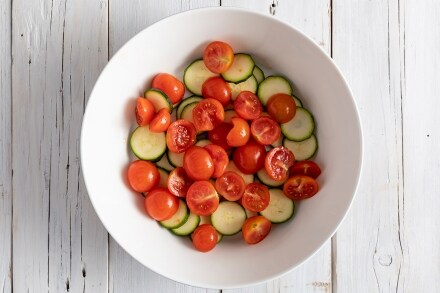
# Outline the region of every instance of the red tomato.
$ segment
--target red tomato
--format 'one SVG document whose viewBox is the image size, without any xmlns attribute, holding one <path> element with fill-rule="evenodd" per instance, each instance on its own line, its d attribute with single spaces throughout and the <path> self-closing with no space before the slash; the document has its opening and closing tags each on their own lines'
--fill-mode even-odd
<svg viewBox="0 0 440 293">
<path fill-rule="evenodd" d="M 230 201 L 235 201 L 239 200 L 242 196 L 245 190 L 246 186 L 245 182 L 242 176 L 233 171 L 227 171 L 216 180 L 215 185 L 216 191 L 226 199 Z"/>
<path fill-rule="evenodd" d="M 232 121 L 233 127 L 228 134 L 226 138 L 227 142 L 227 144 L 231 146 L 232 147 L 237 147 L 245 145 L 249 140 L 250 136 L 250 130 L 249 125 L 246 120 L 245 120 L 241 118 L 235 117 L 231 119 Z"/>
<path fill-rule="evenodd" d="M 177 197 L 171 194 L 167 189 L 163 188 L 155 188 L 147 194 L 144 204 L 145 204 L 145 208 L 148 214 L 155 220 L 160 221 L 166 220 L 170 218 L 175 214 L 177 210 L 179 205 L 179 201 Z"/>
<path fill-rule="evenodd" d="M 234 108 L 237 114 L 244 119 L 249 120 L 253 120 L 259 117 L 263 110 L 262 105 L 258 97 L 253 93 L 249 91 L 242 91 L 237 97 L 234 102 Z"/>
<path fill-rule="evenodd" d="M 311 177 L 302 175 L 294 175 L 285 182 L 283 189 L 284 194 L 288 197 L 293 200 L 300 200 L 312 197 L 319 191 L 319 187 L 315 179 Z"/>
<path fill-rule="evenodd" d="M 280 127 L 278 123 L 269 117 L 265 116 L 262 116 L 252 121 L 251 126 L 251 133 L 255 140 L 261 144 L 265 145 L 269 145 L 273 143 L 280 137 L 281 133 Z"/>
<path fill-rule="evenodd" d="M 161 90 L 166 94 L 173 104 L 175 104 L 181 101 L 184 95 L 185 91 L 185 87 L 183 83 L 171 74 L 165 73 L 158 73 L 153 79 L 152 84 L 152 88 L 155 88 Z"/>
<path fill-rule="evenodd" d="M 271 229 L 272 224 L 269 220 L 262 216 L 254 216 L 247 219 L 244 223 L 242 227 L 242 233 L 245 241 L 249 244 L 255 244 L 263 240 L 269 233 Z"/>
<path fill-rule="evenodd" d="M 294 154 L 288 149 L 282 146 L 271 149 L 268 153 L 265 159 L 265 168 L 268 176 L 277 181 L 284 181 L 287 177 L 289 168 L 294 164 L 295 160 Z"/>
<path fill-rule="evenodd" d="M 234 58 L 234 54 L 233 50 L 229 44 L 223 42 L 217 41 L 212 42 L 205 48 L 203 58 L 205 66 L 211 71 L 218 74 L 226 72 L 232 64 Z"/>
<path fill-rule="evenodd" d="M 223 174 L 226 168 L 229 163 L 229 159 L 228 155 L 225 150 L 221 147 L 217 145 L 213 144 L 210 144 L 203 147 L 207 150 L 211 157 L 214 163 L 214 172 L 212 175 L 213 178 L 217 178 Z"/>
<path fill-rule="evenodd" d="M 268 188 L 264 185 L 260 183 L 249 183 L 246 187 L 241 200 L 243 207 L 251 211 L 256 212 L 260 212 L 265 209 L 269 206 L 270 196 Z"/>
<path fill-rule="evenodd" d="M 167 146 L 170 151 L 177 153 L 182 153 L 190 147 L 195 144 L 197 132 L 193 124 L 189 121 L 181 119 L 174 122 L 168 127 L 166 135 Z"/>
<path fill-rule="evenodd" d="M 226 106 L 230 101 L 232 96 L 231 89 L 227 82 L 222 78 L 217 76 L 218 77 L 212 77 L 208 79 L 203 83 L 202 90 L 202 95 L 206 100 L 206 98 L 210 98 L 218 100 L 223 106 Z"/>
<path fill-rule="evenodd" d="M 258 143 L 251 139 L 246 145 L 236 148 L 233 155 L 233 160 L 237 167 L 240 171 L 246 174 L 254 174 L 264 167 L 264 165 L 266 154 L 266 150 L 264 146 Z"/>
<path fill-rule="evenodd" d="M 199 226 L 198 226 L 192 234 L 191 238 L 194 246 L 198 251 L 203 252 L 207 252 L 211 250 L 216 246 L 218 239 L 218 234 L 216 230 L 212 225 L 208 224 L 203 224 Z"/>
<path fill-rule="evenodd" d="M 142 97 L 138 97 L 136 102 L 136 106 L 135 110 L 136 120 L 139 126 L 144 126 L 149 124 L 153 118 L 155 113 L 154 105 L 148 100 Z"/>
<path fill-rule="evenodd" d="M 212 214 L 218 207 L 219 203 L 219 197 L 214 187 L 211 182 L 207 181 L 195 181 L 190 187 L 187 193 L 186 199 L 188 207 L 190 211 L 198 215 L 203 216 L 208 216 Z"/>
<path fill-rule="evenodd" d="M 180 197 L 186 197 L 187 192 L 189 188 L 193 182 L 187 175 L 183 167 L 178 167 L 176 168 L 170 172 L 167 183 L 168 190 L 174 195 Z"/>
<path fill-rule="evenodd" d="M 295 116 L 296 110 L 296 105 L 291 95 L 280 93 L 272 96 L 268 101 L 266 105 L 267 110 L 271 117 L 275 119 L 278 123 L 285 123 L 291 120 Z"/>
<path fill-rule="evenodd" d="M 132 162 L 128 168 L 128 181 L 130 185 L 135 191 L 140 192 L 147 192 L 149 191 L 159 184 L 160 178 L 160 174 L 158 170 L 154 164 L 148 161 L 138 160 L 133 162 Z"/>
<path fill-rule="evenodd" d="M 199 131 L 208 131 L 212 130 L 223 122 L 224 118 L 224 109 L 222 105 L 218 100 L 214 99 L 208 99 L 201 100 L 193 110 L 193 118 L 194 124 L 198 132 Z"/>
<path fill-rule="evenodd" d="M 314 162 L 309 160 L 304 160 L 306 161 L 301 161 L 297 162 L 291 167 L 290 172 L 290 176 L 295 175 L 304 175 L 309 176 L 316 179 L 321 173 L 321 169 L 320 169 L 319 165 Z"/>
<path fill-rule="evenodd" d="M 213 175 L 214 171 L 214 162 L 207 150 L 201 147 L 197 146 L 192 146 L 185 152 L 183 162 L 183 166 L 188 176 L 193 180 L 207 180 Z"/>
<path fill-rule="evenodd" d="M 163 108 L 164 109 L 159 110 L 155 116 L 150 123 L 149 126 L 150 131 L 155 132 L 164 132 L 167 130 L 171 123 L 171 116 L 167 109 Z"/>
<path fill-rule="evenodd" d="M 208 132 L 208 137 L 210 141 L 214 144 L 218 145 L 227 150 L 231 148 L 227 143 L 226 137 L 232 128 L 232 124 L 227 123 L 223 123 L 216 127 L 212 130 Z"/>
</svg>

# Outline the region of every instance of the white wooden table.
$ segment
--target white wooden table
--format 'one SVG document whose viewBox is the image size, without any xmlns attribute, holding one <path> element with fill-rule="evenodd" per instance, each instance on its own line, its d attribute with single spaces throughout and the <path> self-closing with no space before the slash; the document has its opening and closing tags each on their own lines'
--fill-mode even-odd
<svg viewBox="0 0 440 293">
<path fill-rule="evenodd" d="M 84 107 L 96 79 L 108 60 L 128 39 L 147 26 L 166 16 L 190 9 L 208 6 L 238 6 L 268 14 L 275 9 L 275 16 L 297 27 L 313 38 L 335 61 L 342 70 L 352 88 L 361 113 L 365 140 L 365 162 L 358 195 L 347 218 L 334 237 L 317 254 L 301 267 L 283 277 L 259 286 L 238 290 L 222 290 L 228 292 L 440 292 L 440 78 L 440 0 L 278 0 L 137 0 L 0 0 L 0 292 L 219 292 L 179 284 L 164 278 L 143 267 L 123 251 L 107 233 L 95 215 L 83 183 L 79 160 L 79 136 Z"/>
</svg>

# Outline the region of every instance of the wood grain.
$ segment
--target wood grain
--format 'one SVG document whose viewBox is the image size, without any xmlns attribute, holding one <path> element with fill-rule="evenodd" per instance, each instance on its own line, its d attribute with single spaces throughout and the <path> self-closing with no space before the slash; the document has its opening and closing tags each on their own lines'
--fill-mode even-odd
<svg viewBox="0 0 440 293">
<path fill-rule="evenodd" d="M 13 110 L 13 162 L 14 175 L 13 180 L 14 204 L 13 229 L 13 272 L 14 290 L 18 292 L 63 292 L 68 291 L 107 292 L 107 233 L 95 215 L 86 193 L 80 169 L 79 152 L 79 140 L 82 117 L 87 98 L 98 75 L 107 61 L 107 5 L 105 1 L 30 1 L 16 0 L 13 6 L 13 49 L 14 63 L 12 68 Z"/>
<path fill-rule="evenodd" d="M 12 229 L 12 170 L 11 121 L 12 117 L 11 108 L 11 38 L 11 0 L 0 0 L 0 96 L 0 213 L 1 217 L 0 224 L 0 233 L 2 241 L 0 241 L 0 292 L 10 292 L 12 289 Z"/>
</svg>

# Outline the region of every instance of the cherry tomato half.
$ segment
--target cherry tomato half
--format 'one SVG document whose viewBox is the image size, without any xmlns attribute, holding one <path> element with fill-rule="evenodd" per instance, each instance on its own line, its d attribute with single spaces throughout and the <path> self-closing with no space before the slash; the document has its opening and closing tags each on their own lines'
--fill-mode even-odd
<svg viewBox="0 0 440 293">
<path fill-rule="evenodd" d="M 152 88 L 155 88 L 161 90 L 166 94 L 173 104 L 175 104 L 181 101 L 184 95 L 185 91 L 185 87 L 183 83 L 171 74 L 165 73 L 158 73 L 153 79 L 152 84 Z"/>
<path fill-rule="evenodd" d="M 249 120 L 253 120 L 259 117 L 263 110 L 262 105 L 258 97 L 253 93 L 249 91 L 242 91 L 236 98 L 234 102 L 234 109 L 238 115 L 244 119 Z"/>
<path fill-rule="evenodd" d="M 148 193 L 146 197 L 144 202 L 146 210 L 149 216 L 158 221 L 166 220 L 170 218 L 175 214 L 177 210 L 179 205 L 179 201 L 177 197 L 171 194 L 167 189 L 163 188 L 155 188 Z"/>
<path fill-rule="evenodd" d="M 187 192 L 189 188 L 193 182 L 188 176 L 185 171 L 183 167 L 177 167 L 170 172 L 167 183 L 168 190 L 174 195 L 180 197 L 186 197 Z"/>
<path fill-rule="evenodd" d="M 251 126 L 251 133 L 254 139 L 258 142 L 263 145 L 269 145 L 275 142 L 279 138 L 281 134 L 281 130 L 279 124 L 274 120 L 266 116 L 262 116 L 252 121 Z"/>
<path fill-rule="evenodd" d="M 212 225 L 208 224 L 203 224 L 199 226 L 198 226 L 192 234 L 191 238 L 194 246 L 198 251 L 203 252 L 207 252 L 213 249 L 216 245 L 218 241 L 218 234 L 216 230 Z"/>
<path fill-rule="evenodd" d="M 244 239 L 246 243 L 251 244 L 255 244 L 263 240 L 269 233 L 271 229 L 272 225 L 269 220 L 262 216 L 254 216 L 245 220 L 245 221 L 242 227 L 242 234 Z"/>
<path fill-rule="evenodd" d="M 190 211 L 198 215 L 203 216 L 208 216 L 212 214 L 218 207 L 219 203 L 219 197 L 212 183 L 208 181 L 195 181 L 190 187 L 187 193 L 186 199 L 188 207 Z"/>
<path fill-rule="evenodd" d="M 235 201 L 239 200 L 242 196 L 245 190 L 246 186 L 245 182 L 242 176 L 233 171 L 227 171 L 217 179 L 215 183 L 215 187 L 218 193 L 226 199 L 230 201 Z"/>
<path fill-rule="evenodd" d="M 253 212 L 260 212 L 265 209 L 269 206 L 270 196 L 268 188 L 264 185 L 260 183 L 256 183 L 251 183 L 246 186 L 245 190 L 241 199 L 241 204 L 242 202 L 243 207 Z"/>
<path fill-rule="evenodd" d="M 246 174 L 254 174 L 264 167 L 264 165 L 266 154 L 266 150 L 264 146 L 258 143 L 251 139 L 246 145 L 236 148 L 233 154 L 233 159 L 238 169 L 242 172 Z"/>
<path fill-rule="evenodd" d="M 232 124 L 227 123 L 223 123 L 216 127 L 212 130 L 208 132 L 208 137 L 210 141 L 214 144 L 218 145 L 227 150 L 231 148 L 227 143 L 226 137 L 232 128 Z"/>
<path fill-rule="evenodd" d="M 157 112 L 155 116 L 150 123 L 149 126 L 150 131 L 155 132 L 164 132 L 167 130 L 171 123 L 171 116 L 168 110 L 164 108 Z"/>
<path fill-rule="evenodd" d="M 193 110 L 193 118 L 194 124 L 198 132 L 199 131 L 208 131 L 213 130 L 217 126 L 221 124 L 224 120 L 224 109 L 222 105 L 218 100 L 214 99 L 208 99 L 201 100 Z"/>
<path fill-rule="evenodd" d="M 185 120 L 181 119 L 174 122 L 168 127 L 166 135 L 167 146 L 170 151 L 177 153 L 182 153 L 190 147 L 195 144 L 197 132 L 192 122 Z"/>
<path fill-rule="evenodd" d="M 300 200 L 312 197 L 319 191 L 319 187 L 315 179 L 311 177 L 302 175 L 294 175 L 285 182 L 283 189 L 284 194 L 288 197 L 293 200 Z"/>
<path fill-rule="evenodd" d="M 222 42 L 218 41 L 214 41 L 207 45 L 204 51 L 203 58 L 205 66 L 212 72 L 217 73 L 223 73 L 227 71 L 233 62 L 234 54 L 233 50 L 229 44 Z"/>
<path fill-rule="evenodd" d="M 218 100 L 223 106 L 226 106 L 230 101 L 232 96 L 231 89 L 227 82 L 222 78 L 218 76 L 216 77 L 212 77 L 208 79 L 203 83 L 202 90 L 202 95 L 206 100 L 206 98 L 210 98 Z"/>
<path fill-rule="evenodd" d="M 127 173 L 128 177 L 128 181 L 133 190 L 140 192 L 147 192 L 149 191 L 159 184 L 160 178 L 160 174 L 156 166 L 152 163 L 148 161 L 138 160 L 132 162 L 128 168 L 128 172 Z"/>
<path fill-rule="evenodd" d="M 291 95 L 280 93 L 274 95 L 270 97 L 266 105 L 267 110 L 273 119 L 280 123 L 285 123 L 291 120 L 295 116 L 296 110 L 296 105 Z"/>
<path fill-rule="evenodd" d="M 192 146 L 185 152 L 183 162 L 183 166 L 188 176 L 193 180 L 207 180 L 213 175 L 214 171 L 214 162 L 210 155 L 208 151 L 202 147 L 196 146 Z"/>
<path fill-rule="evenodd" d="M 316 179 L 321 173 L 321 169 L 320 169 L 319 165 L 314 162 L 309 160 L 304 160 L 306 161 L 301 161 L 297 162 L 291 167 L 290 172 L 290 176 L 295 175 L 304 175 L 309 176 Z"/>
<path fill-rule="evenodd" d="M 265 160 L 265 168 L 268 175 L 270 177 L 274 180 L 279 181 L 284 181 L 287 177 L 289 168 L 294 164 L 295 160 L 294 154 L 288 149 L 282 146 L 271 149 L 267 154 Z"/>
<path fill-rule="evenodd" d="M 135 112 L 136 120 L 139 126 L 144 126 L 149 124 L 153 118 L 155 113 L 154 105 L 148 100 L 142 97 L 138 97 L 136 101 L 136 105 Z"/>
<path fill-rule="evenodd" d="M 229 163 L 229 159 L 228 155 L 225 150 L 221 147 L 217 145 L 213 144 L 210 144 L 203 147 L 207 150 L 211 157 L 214 163 L 214 171 L 212 175 L 213 178 L 217 178 L 223 174 L 226 168 Z"/>
<path fill-rule="evenodd" d="M 245 120 L 241 118 L 235 117 L 231 119 L 232 121 L 233 127 L 228 134 L 226 138 L 227 142 L 227 144 L 231 146 L 232 147 L 237 147 L 245 145 L 249 140 L 250 136 L 250 130 L 249 125 L 246 120 Z"/>
</svg>

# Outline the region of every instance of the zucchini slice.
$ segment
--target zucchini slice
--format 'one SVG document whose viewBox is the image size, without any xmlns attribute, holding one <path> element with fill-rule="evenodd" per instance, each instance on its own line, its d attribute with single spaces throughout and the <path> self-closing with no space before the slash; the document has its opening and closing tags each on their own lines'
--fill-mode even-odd
<svg viewBox="0 0 440 293">
<path fill-rule="evenodd" d="M 294 215 L 295 205 L 293 201 L 284 195 L 283 191 L 280 189 L 269 189 L 270 197 L 270 201 L 268 207 L 264 210 L 259 213 L 273 223 L 281 223 L 285 222 L 290 219 Z"/>
<path fill-rule="evenodd" d="M 228 83 L 231 89 L 231 98 L 233 102 L 239 94 L 243 91 L 249 91 L 253 93 L 256 93 L 258 85 L 256 78 L 254 76 L 250 76 L 249 78 L 244 81 L 237 84 L 233 83 Z"/>
<path fill-rule="evenodd" d="M 270 178 L 265 169 L 264 167 L 257 172 L 257 176 L 260 181 L 264 184 L 271 187 L 277 187 L 283 185 L 286 180 L 282 181 L 277 181 Z"/>
<path fill-rule="evenodd" d="M 234 59 L 232 64 L 226 72 L 222 73 L 222 77 L 228 82 L 239 83 L 246 80 L 251 76 L 252 76 L 255 63 L 251 56 L 247 54 L 242 53 L 238 53 L 234 55 Z"/>
<path fill-rule="evenodd" d="M 198 226 L 200 222 L 200 216 L 197 215 L 191 212 L 190 212 L 187 220 L 184 224 L 177 228 L 171 229 L 169 230 L 174 234 L 180 236 L 187 236 L 191 234 Z"/>
<path fill-rule="evenodd" d="M 181 199 L 179 199 L 179 206 L 175 214 L 170 218 L 166 220 L 160 221 L 160 224 L 166 228 L 171 229 L 175 229 L 180 227 L 185 224 L 188 219 L 189 215 L 188 209 L 186 203 Z"/>
<path fill-rule="evenodd" d="M 258 88 L 257 95 L 264 106 L 265 106 L 270 97 L 271 97 L 275 94 L 282 93 L 286 94 L 291 95 L 293 91 L 290 82 L 282 76 L 269 76 L 260 83 Z"/>
<path fill-rule="evenodd" d="M 186 106 L 194 102 L 199 102 L 203 99 L 202 97 L 193 95 L 193 96 L 187 98 L 181 101 L 178 107 L 177 106 L 177 111 L 176 115 L 177 119 L 181 119 L 181 114 L 182 112 L 185 107 Z"/>
<path fill-rule="evenodd" d="M 207 139 L 202 139 L 198 141 L 194 144 L 197 146 L 203 147 L 207 145 L 212 144 L 212 142 Z"/>
<path fill-rule="evenodd" d="M 162 156 L 166 150 L 166 141 L 165 132 L 157 133 L 151 132 L 148 125 L 136 128 L 131 135 L 130 140 L 130 145 L 131 149 L 138 159 L 154 161 L 160 160 Z"/>
<path fill-rule="evenodd" d="M 218 74 L 211 72 L 205 65 L 202 59 L 199 59 L 194 61 L 185 69 L 183 77 L 183 81 L 187 89 L 194 94 L 200 96 L 202 95 L 202 86 L 205 81 L 211 77 L 218 76 Z"/>
<path fill-rule="evenodd" d="M 159 187 L 168 188 L 168 182 L 169 172 L 166 170 L 160 167 L 158 167 L 158 171 L 160 175 L 160 180 L 158 186 Z"/>
<path fill-rule="evenodd" d="M 169 162 L 167 155 L 168 154 L 164 154 L 160 160 L 156 162 L 156 165 L 161 168 L 169 172 L 173 170 L 174 168 Z"/>
<path fill-rule="evenodd" d="M 318 143 L 315 135 L 313 133 L 309 138 L 299 142 L 293 141 L 286 139 L 284 139 L 283 144 L 283 146 L 287 148 L 293 152 L 296 161 L 306 160 L 309 159 L 314 156 L 318 148 Z"/>
<path fill-rule="evenodd" d="M 235 202 L 224 201 L 219 204 L 217 209 L 211 216 L 211 221 L 216 230 L 222 234 L 227 236 L 236 234 L 240 231 L 246 218 L 246 214 L 244 208 L 239 204 Z"/>
<path fill-rule="evenodd" d="M 293 119 L 288 122 L 281 124 L 281 130 L 284 136 L 290 140 L 297 141 L 302 141 L 308 138 L 312 135 L 315 128 L 315 124 L 314 119 L 311 113 L 306 109 L 301 107 L 296 109 L 296 113 Z"/>
<path fill-rule="evenodd" d="M 197 105 L 199 102 L 197 101 L 195 101 L 191 103 L 186 105 L 183 109 L 181 113 L 181 118 L 179 119 L 183 119 L 191 122 L 192 124 L 193 122 L 193 110 Z"/>
<path fill-rule="evenodd" d="M 155 113 L 164 108 L 165 108 L 171 113 L 173 109 L 173 106 L 171 102 L 166 94 L 160 90 L 156 89 L 150 89 L 145 92 L 144 97 L 152 103 L 155 109 Z"/>
<path fill-rule="evenodd" d="M 296 96 L 294 95 L 292 95 L 292 97 L 294 100 L 297 107 L 303 107 L 301 100 Z"/>
<path fill-rule="evenodd" d="M 175 153 L 168 150 L 167 155 L 168 158 L 171 165 L 175 167 L 183 167 L 183 163 L 184 153 Z"/>
<path fill-rule="evenodd" d="M 260 84 L 265 78 L 264 72 L 263 72 L 261 68 L 256 65 L 255 66 L 253 70 L 253 75 L 256 79 L 257 83 Z"/>
</svg>

